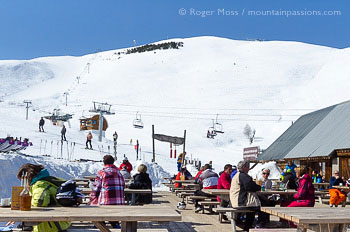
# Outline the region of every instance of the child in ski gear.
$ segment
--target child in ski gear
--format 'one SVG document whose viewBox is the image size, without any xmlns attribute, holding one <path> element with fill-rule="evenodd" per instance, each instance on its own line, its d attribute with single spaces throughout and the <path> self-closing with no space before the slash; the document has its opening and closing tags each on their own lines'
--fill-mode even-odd
<svg viewBox="0 0 350 232">
<path fill-rule="evenodd" d="M 43 118 L 42 116 L 39 122 L 39 132 L 44 132 L 44 128 L 43 127 L 45 123 L 45 120 Z"/>
</svg>

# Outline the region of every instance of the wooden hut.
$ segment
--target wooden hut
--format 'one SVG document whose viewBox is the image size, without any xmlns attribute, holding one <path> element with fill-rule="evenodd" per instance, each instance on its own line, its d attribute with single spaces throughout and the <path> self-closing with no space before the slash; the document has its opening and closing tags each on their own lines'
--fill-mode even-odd
<svg viewBox="0 0 350 232">
<path fill-rule="evenodd" d="M 341 175 L 346 178 L 350 178 L 350 101 L 342 103 L 325 108 L 302 116 L 292 125 L 257 158 L 260 162 L 271 161 L 276 161 L 283 168 L 288 161 L 291 160 L 300 167 L 308 166 L 312 170 L 318 170 L 327 182 L 335 170 L 339 170 Z"/>
<path fill-rule="evenodd" d="M 83 118 L 79 119 L 80 121 L 80 130 L 99 130 L 99 123 L 100 115 L 96 114 L 98 115 L 95 115 L 90 118 Z M 108 127 L 108 125 L 107 121 L 104 116 L 103 119 L 103 131 L 106 131 Z"/>
</svg>

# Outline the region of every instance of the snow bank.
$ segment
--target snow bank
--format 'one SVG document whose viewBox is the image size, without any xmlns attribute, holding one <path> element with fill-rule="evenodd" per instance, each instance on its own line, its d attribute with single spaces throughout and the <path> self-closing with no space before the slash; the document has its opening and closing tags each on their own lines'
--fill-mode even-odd
<svg viewBox="0 0 350 232">
<path fill-rule="evenodd" d="M 281 175 L 281 169 L 277 166 L 276 162 L 267 162 L 269 163 L 260 164 L 262 163 L 257 164 L 253 169 L 248 172 L 248 173 L 252 178 L 257 179 L 261 179 L 262 177 L 262 172 L 264 169 L 268 169 L 270 170 L 270 174 L 269 178 L 272 179 L 280 179 Z"/>
</svg>

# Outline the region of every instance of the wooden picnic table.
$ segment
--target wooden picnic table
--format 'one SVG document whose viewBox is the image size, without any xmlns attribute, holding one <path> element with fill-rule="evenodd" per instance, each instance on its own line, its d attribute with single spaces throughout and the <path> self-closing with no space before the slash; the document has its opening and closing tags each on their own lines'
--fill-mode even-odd
<svg viewBox="0 0 350 232">
<path fill-rule="evenodd" d="M 190 183 L 182 183 L 182 186 L 186 188 L 195 189 L 199 189 L 200 188 L 200 184 Z"/>
<path fill-rule="evenodd" d="M 350 191 L 350 187 L 346 186 L 334 186 L 332 187 L 340 190 L 347 191 L 347 192 Z"/>
<path fill-rule="evenodd" d="M 193 179 L 189 180 L 173 180 L 174 183 L 194 183 L 195 180 Z"/>
<path fill-rule="evenodd" d="M 137 232 L 137 221 L 156 221 L 158 222 L 181 221 L 181 214 L 168 206 L 153 205 L 135 206 L 122 206 L 120 205 L 116 206 L 90 206 L 68 207 L 46 207 L 34 208 L 30 211 L 11 210 L 10 208 L 0 208 L 0 221 L 5 222 L 9 221 L 28 222 L 68 221 L 87 221 L 92 222 L 100 231 L 107 232 L 111 231 L 101 222 L 108 221 L 122 221 L 122 231 L 129 232 Z"/>
<path fill-rule="evenodd" d="M 85 176 L 82 178 L 89 179 L 95 179 L 96 177 L 96 175 L 91 175 L 89 176 Z"/>
<path fill-rule="evenodd" d="M 340 227 L 338 231 L 343 231 L 343 229 L 346 225 L 350 224 L 350 208 L 344 208 L 306 207 L 261 207 L 261 211 L 293 222 L 298 224 L 298 230 L 301 231 L 306 232 L 308 228 L 315 231 L 328 231 L 328 228 L 333 227 L 339 225 Z"/>
<path fill-rule="evenodd" d="M 258 191 L 257 194 L 264 195 L 280 194 L 281 195 L 293 195 L 298 191 L 292 190 L 283 191 L 279 190 L 266 190 L 264 191 Z M 222 196 L 225 195 L 227 196 L 230 195 L 230 190 L 224 189 L 203 189 L 202 191 L 209 194 Z"/>
<path fill-rule="evenodd" d="M 314 186 L 319 189 L 322 187 L 325 187 L 323 188 L 328 189 L 329 185 L 329 183 L 324 182 L 322 183 L 313 183 Z"/>
</svg>

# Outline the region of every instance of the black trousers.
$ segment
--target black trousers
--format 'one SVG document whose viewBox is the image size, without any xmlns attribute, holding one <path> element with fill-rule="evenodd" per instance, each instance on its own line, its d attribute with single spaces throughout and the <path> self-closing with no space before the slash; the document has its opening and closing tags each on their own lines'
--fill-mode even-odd
<svg viewBox="0 0 350 232">
<path fill-rule="evenodd" d="M 92 147 L 91 140 L 87 140 L 86 143 L 86 148 L 88 148 L 88 144 L 90 144 L 90 148 L 92 149 Z"/>
<path fill-rule="evenodd" d="M 62 133 L 61 136 L 61 140 L 66 141 L 66 138 L 65 133 Z"/>
</svg>

